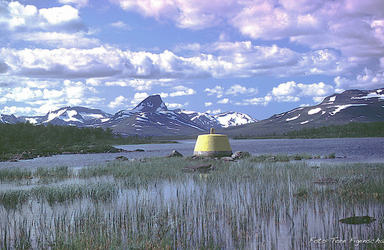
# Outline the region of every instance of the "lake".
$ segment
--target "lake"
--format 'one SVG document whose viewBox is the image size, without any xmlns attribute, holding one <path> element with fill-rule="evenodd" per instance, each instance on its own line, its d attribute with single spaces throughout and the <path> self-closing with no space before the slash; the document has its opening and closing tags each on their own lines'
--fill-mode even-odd
<svg viewBox="0 0 384 250">
<path fill-rule="evenodd" d="M 131 152 L 108 154 L 60 155 L 16 162 L 1 162 L 0 177 L 0 249 L 18 249 L 22 248 L 45 249 L 53 245 L 62 248 L 82 249 L 86 248 L 105 249 L 122 246 L 130 246 L 142 249 L 146 248 L 205 249 L 214 247 L 222 249 L 354 249 L 364 249 L 368 246 L 376 247 L 384 245 L 383 232 L 384 215 L 383 202 L 384 164 L 342 164 L 350 162 L 384 162 L 383 152 L 384 138 L 349 138 L 345 139 L 324 139 L 234 140 L 230 141 L 233 151 L 249 151 L 252 155 L 273 154 L 304 154 L 326 156 L 334 153 L 341 158 L 283 162 L 256 162 L 251 159 L 232 162 L 209 160 L 216 170 L 206 173 L 181 171 L 184 167 L 194 164 L 206 164 L 205 161 L 163 157 L 130 162 L 126 161 L 113 161 L 118 155 L 130 158 L 139 158 L 168 155 L 174 148 L 186 156 L 192 155 L 195 141 L 185 140 L 175 144 L 119 145 L 126 150 L 144 149 L 144 152 Z M 371 220 L 356 225 L 343 223 L 339 220 L 355 217 L 367 217 Z M 380 243 L 374 245 L 361 244 L 357 246 L 354 241 L 379 239 Z M 333 243 L 335 239 L 345 243 Z"/>
<path fill-rule="evenodd" d="M 384 138 L 332 138 L 330 139 L 261 139 L 239 140 L 230 140 L 233 152 L 238 151 L 249 151 L 252 155 L 271 154 L 304 154 L 325 156 L 334 153 L 339 158 L 326 161 L 339 162 L 364 162 L 362 163 L 384 162 Z M 112 160 L 121 155 L 130 158 L 140 158 L 162 156 L 166 156 L 174 149 L 187 156 L 193 155 L 195 140 L 180 140 L 179 143 L 165 144 L 120 145 L 116 147 L 128 150 L 142 149 L 146 152 L 108 153 L 92 154 L 79 154 L 59 155 L 48 157 L 43 157 L 30 160 L 24 160 L 17 162 L 0 162 L 0 167 L 31 167 L 29 168 L 64 166 L 79 168 L 86 166 L 100 165 Z M 316 162 L 325 160 L 313 160 Z"/>
</svg>

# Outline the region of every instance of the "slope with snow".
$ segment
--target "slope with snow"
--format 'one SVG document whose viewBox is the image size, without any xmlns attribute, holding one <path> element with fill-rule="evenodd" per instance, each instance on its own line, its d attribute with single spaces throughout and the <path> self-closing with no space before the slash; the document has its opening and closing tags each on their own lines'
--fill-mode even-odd
<svg viewBox="0 0 384 250">
<path fill-rule="evenodd" d="M 247 134 L 258 135 L 277 134 L 309 127 L 315 127 L 346 124 L 352 122 L 367 122 L 384 121 L 384 88 L 373 90 L 347 90 L 342 93 L 332 95 L 327 97 L 318 105 L 297 108 L 286 112 L 274 115 L 267 119 L 260 121 L 256 124 L 248 125 L 244 127 L 227 130 L 229 134 L 249 135 Z"/>
</svg>

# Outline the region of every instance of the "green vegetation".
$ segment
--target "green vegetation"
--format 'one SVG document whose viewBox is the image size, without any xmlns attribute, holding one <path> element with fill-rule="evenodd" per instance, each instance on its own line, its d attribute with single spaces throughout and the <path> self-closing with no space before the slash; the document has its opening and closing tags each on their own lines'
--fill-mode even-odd
<svg viewBox="0 0 384 250">
<path fill-rule="evenodd" d="M 288 159 L 282 156 L 273 155 L 230 162 L 212 159 L 170 158 L 155 158 L 133 161 L 115 161 L 102 166 L 84 168 L 74 173 L 62 168 L 47 171 L 40 169 L 24 175 L 18 174 L 13 176 L 31 176 L 35 178 L 65 178 L 65 184 L 29 184 L 19 187 L 19 177 L 13 179 L 15 184 L 7 182 L 10 187 L 0 191 L 0 249 L 22 248 L 43 249 L 205 249 L 275 249 L 288 245 L 293 249 L 307 249 L 321 247 L 309 241 L 313 237 L 348 239 L 352 236 L 358 239 L 383 239 L 384 231 L 382 225 L 384 221 L 384 164 L 319 164 L 314 168 L 306 162 L 294 159 L 313 157 L 306 155 L 297 155 Z M 210 163 L 216 168 L 208 172 L 184 172 L 183 167 Z M 364 219 L 369 217 L 371 223 L 353 227 L 343 223 L 345 219 L 351 217 Z M 351 249 L 354 245 L 337 245 L 328 242 L 320 246 L 328 249 L 341 248 Z M 373 249 L 383 246 L 379 243 L 367 246 Z M 26 171 L 15 169 L 15 173 Z M 270 161 L 271 157 L 280 161 Z"/>
<path fill-rule="evenodd" d="M 114 135 L 110 129 L 104 130 L 101 128 L 80 128 L 68 126 L 56 126 L 52 125 L 42 126 L 37 126 L 27 123 L 20 123 L 18 124 L 0 124 L 0 161 L 24 159 L 28 159 L 40 156 L 48 156 L 56 154 L 69 153 L 88 153 L 111 152 L 118 152 L 121 151 L 111 146 L 114 144 L 135 144 L 148 143 L 152 142 L 152 138 L 135 136 L 129 137 L 122 137 Z"/>
<path fill-rule="evenodd" d="M 326 126 L 315 128 L 306 128 L 292 131 L 280 134 L 278 133 L 274 133 L 269 135 L 261 136 L 251 136 L 243 135 L 233 136 L 233 139 L 286 139 L 303 138 L 307 139 L 316 138 L 340 138 L 363 137 L 384 137 L 384 122 L 380 122 L 360 123 L 353 122 L 348 124 L 342 125 L 334 125 Z"/>
<path fill-rule="evenodd" d="M 284 135 L 290 138 L 332 138 L 355 137 L 384 137 L 384 122 L 373 122 L 371 123 L 351 123 L 344 125 L 339 125 L 327 126 L 316 128 L 309 128 L 296 131 L 289 132 Z"/>
</svg>

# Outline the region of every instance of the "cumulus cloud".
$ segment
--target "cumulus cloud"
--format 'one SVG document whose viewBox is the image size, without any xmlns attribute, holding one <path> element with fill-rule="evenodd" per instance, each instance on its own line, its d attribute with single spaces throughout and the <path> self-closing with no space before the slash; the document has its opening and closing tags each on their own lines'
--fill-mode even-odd
<svg viewBox="0 0 384 250">
<path fill-rule="evenodd" d="M 342 89 L 356 88 L 363 89 L 370 89 L 383 87 L 384 79 L 384 73 L 383 71 L 379 71 L 375 72 L 369 69 L 365 68 L 361 74 L 359 74 L 354 78 L 349 78 L 338 76 L 334 78 L 334 82 L 335 82 L 337 88 Z"/>
<path fill-rule="evenodd" d="M 224 92 L 224 88 L 221 86 L 217 85 L 213 88 L 205 88 L 204 92 L 208 92 L 207 93 L 208 96 L 215 95 L 216 95 L 217 98 L 221 98 L 222 97 Z"/>
<path fill-rule="evenodd" d="M 43 8 L 39 9 L 32 5 L 24 5 L 17 1 L 12 1 L 8 3 L 4 2 L 0 2 L 0 7 L 4 12 L 3 16 L 7 18 L 0 18 L 0 26 L 4 26 L 9 30 L 13 31 L 30 30 L 41 30 L 50 31 L 60 29 L 70 31 L 76 31 L 83 30 L 86 29 L 80 19 L 78 10 L 69 5 L 59 6 L 61 7 Z"/>
<path fill-rule="evenodd" d="M 136 93 L 135 93 L 133 98 L 130 103 L 133 105 L 137 105 L 138 104 L 142 101 L 149 96 L 149 94 L 145 92 L 138 92 Z"/>
<path fill-rule="evenodd" d="M 31 107 L 27 107 L 13 106 L 4 106 L 0 111 L 1 114 L 15 114 L 26 115 L 30 114 L 33 110 Z"/>
<path fill-rule="evenodd" d="M 263 97 L 258 97 L 245 99 L 241 101 L 233 103 L 236 105 L 245 106 L 252 105 L 261 106 L 265 106 L 269 104 L 273 99 L 273 97 L 269 94 Z"/>
<path fill-rule="evenodd" d="M 257 93 L 257 89 L 253 88 L 248 88 L 244 86 L 238 84 L 234 84 L 236 85 L 232 85 L 229 89 L 226 90 L 226 94 L 228 95 L 232 95 L 236 96 L 240 94 L 241 95 L 250 95 L 255 94 Z"/>
<path fill-rule="evenodd" d="M 40 85 L 38 81 L 29 81 L 20 82 L 19 86 L 13 87 L 10 86 L 1 88 L 1 92 L 2 96 L 0 100 L 0 103 L 5 103 L 9 107 L 17 107 L 7 111 L 12 111 L 18 115 L 42 115 L 49 111 L 65 106 L 73 106 L 78 105 L 89 106 L 100 105 L 105 99 L 94 95 L 97 91 L 92 87 L 81 81 L 75 81 L 67 80 L 49 83 L 42 80 Z M 9 103 L 16 104 L 14 105 L 9 105 Z"/>
<path fill-rule="evenodd" d="M 177 103 L 166 103 L 166 106 L 170 109 L 178 109 L 182 108 L 186 106 L 188 106 L 189 103 L 187 102 L 183 104 Z"/>
<path fill-rule="evenodd" d="M 110 0 L 113 2 L 117 3 L 125 10 L 135 11 L 147 16 L 153 17 L 157 19 L 166 19 L 174 21 L 177 26 L 184 28 L 198 29 L 213 26 L 223 21 L 228 12 L 233 12 L 236 1 L 232 0 L 227 0 L 223 1 L 219 0 L 208 1 L 200 0 L 190 1 L 168 0 L 158 0 L 154 1 L 148 0 Z M 224 13 L 223 17 L 220 13 Z"/>
<path fill-rule="evenodd" d="M 282 83 L 272 89 L 271 93 L 274 98 L 278 101 L 283 102 L 296 102 L 300 100 L 300 97 L 306 96 L 307 97 L 312 97 L 316 100 L 334 92 L 334 88 L 332 85 L 328 85 L 323 82 L 310 84 L 297 83 L 294 81 L 290 81 L 288 82 Z"/>
<path fill-rule="evenodd" d="M 73 4 L 78 7 L 84 7 L 88 5 L 88 0 L 58 0 L 59 3 L 66 4 Z"/>
<path fill-rule="evenodd" d="M 207 110 L 206 113 L 211 114 L 218 114 L 222 112 L 222 110 L 220 109 L 217 109 L 213 110 Z"/>
<path fill-rule="evenodd" d="M 216 103 L 221 104 L 228 104 L 229 103 L 229 99 L 228 98 L 224 98 L 220 100 Z"/>
<path fill-rule="evenodd" d="M 212 106 L 214 104 L 211 102 L 205 102 L 204 105 L 206 107 Z"/>
<path fill-rule="evenodd" d="M 200 53 L 191 57 L 179 56 L 168 50 L 158 53 L 124 50 L 109 46 L 101 46 L 88 49 L 71 48 L 49 49 L 21 49 L 21 50 L 5 48 L 0 49 L 0 55 L 8 66 L 11 73 L 29 77 L 72 78 L 86 78 L 113 77 L 121 79 L 140 79 L 161 81 L 171 79 L 206 78 L 210 77 L 219 78 L 230 76 L 245 77 L 260 75 L 284 76 L 317 74 L 338 75 L 342 74 L 355 65 L 341 58 L 337 53 L 330 50 L 321 50 L 312 52 L 298 53 L 288 49 L 275 46 L 255 46 L 248 42 L 239 43 L 221 43 L 216 50 L 211 50 L 212 54 Z M 150 82 L 142 84 L 136 80 L 129 81 L 119 80 L 121 84 L 143 86 L 149 86 Z M 60 57 L 60 61 L 55 59 Z M 143 88 L 138 90 L 147 90 Z M 235 91 L 243 91 L 239 89 Z"/>
<path fill-rule="evenodd" d="M 112 101 L 108 104 L 108 107 L 113 108 L 120 107 L 124 105 L 127 101 L 127 97 L 126 99 L 125 97 L 120 95 L 120 96 L 117 97 Z"/>
<path fill-rule="evenodd" d="M 346 62 L 337 65 L 333 63 L 327 67 L 317 67 L 315 63 L 312 64 L 312 73 L 320 73 L 329 74 L 327 70 L 331 70 L 334 73 L 350 63 L 359 62 L 363 65 L 376 65 L 384 50 L 384 2 L 380 0 L 361 1 L 357 0 L 343 0 L 339 1 L 327 0 L 267 0 L 245 1 L 228 0 L 222 1 L 216 0 L 212 1 L 192 0 L 188 1 L 172 0 L 147 1 L 137 0 L 110 0 L 128 11 L 134 11 L 146 16 L 155 18 L 159 20 L 172 20 L 178 27 L 196 29 L 201 29 L 217 25 L 231 25 L 244 35 L 254 39 L 270 40 L 289 39 L 289 41 L 321 51 L 328 49 L 339 51 Z M 280 60 L 281 64 L 295 63 L 295 60 L 302 60 L 289 55 L 281 58 L 286 60 Z M 302 65 L 306 68 L 312 57 L 308 53 L 308 58 L 303 60 L 303 64 L 296 68 L 298 75 Z M 202 49 L 198 43 L 185 46 L 192 50 Z M 237 60 L 246 64 L 248 60 L 239 52 Z M 252 68 L 260 72 L 260 68 L 256 66 Z M 267 64 L 270 60 L 261 60 Z M 289 51 L 280 50 L 281 54 Z M 250 57 L 257 61 L 258 57 Z M 277 61 L 272 61 L 275 66 Z M 227 66 L 227 70 L 233 69 Z M 255 65 L 255 61 L 250 64 Z"/>
<path fill-rule="evenodd" d="M 169 93 L 169 96 L 172 97 L 181 96 L 192 95 L 196 93 L 196 91 L 194 89 L 179 85 L 180 86 L 177 86 L 173 87 L 174 92 Z"/>
</svg>

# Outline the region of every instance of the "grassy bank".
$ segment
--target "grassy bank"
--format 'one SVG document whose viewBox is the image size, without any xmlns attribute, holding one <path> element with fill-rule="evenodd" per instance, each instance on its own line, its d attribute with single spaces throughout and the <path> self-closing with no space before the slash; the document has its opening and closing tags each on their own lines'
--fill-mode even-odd
<svg viewBox="0 0 384 250">
<path fill-rule="evenodd" d="M 41 156 L 47 156 L 66 153 L 85 153 L 118 152 L 122 151 L 110 145 L 123 144 L 139 144 L 156 142 L 160 143 L 163 141 L 155 141 L 149 137 L 141 137 L 137 136 L 127 137 L 121 137 L 113 134 L 111 130 L 104 130 L 100 128 L 80 128 L 68 126 L 55 126 L 51 125 L 45 126 L 36 126 L 26 123 L 21 123 L 17 124 L 0 124 L 0 161 L 25 159 L 29 159 Z"/>
<path fill-rule="evenodd" d="M 57 177 L 58 184 L 24 184 L 22 188 L 1 190 L 0 194 L 0 248 L 105 249 L 254 249 L 272 249 L 347 248 L 353 247 L 349 241 L 341 246 L 329 241 L 322 246 L 314 242 L 310 238 L 369 239 L 384 238 L 383 224 L 384 220 L 384 164 L 322 164 L 310 165 L 306 162 L 279 156 L 258 156 L 235 162 L 227 162 L 219 160 L 193 160 L 189 158 L 154 158 L 130 162 L 115 161 L 105 165 L 85 168 L 76 173 L 63 170 L 37 170 L 32 172 L 20 169 L 13 173 L 0 173 L 0 184 L 17 185 L 22 181 Z M 339 221 L 352 216 L 369 216 L 371 224 L 349 225 Z M 211 164 L 215 169 L 207 172 L 184 172 L 185 166 Z M 378 243 L 364 246 L 374 249 L 384 246 Z"/>
</svg>

